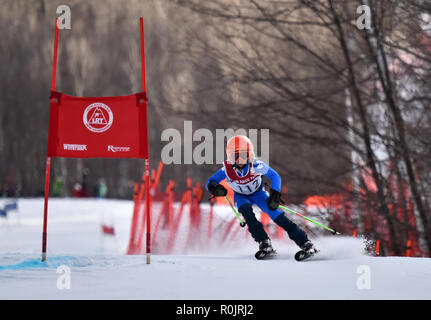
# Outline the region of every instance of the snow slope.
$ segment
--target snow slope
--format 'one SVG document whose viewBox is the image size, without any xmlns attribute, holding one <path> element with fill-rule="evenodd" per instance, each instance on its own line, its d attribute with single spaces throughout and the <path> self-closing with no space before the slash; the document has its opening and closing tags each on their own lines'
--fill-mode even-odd
<svg viewBox="0 0 431 320">
<path fill-rule="evenodd" d="M 19 199 L 18 212 L 10 212 L 8 219 L 0 218 L 0 299 L 186 299 L 222 300 L 245 299 L 263 300 L 296 299 L 431 299 L 431 259 L 395 257 L 378 258 L 364 255 L 362 240 L 345 237 L 328 237 L 313 239 L 322 252 L 311 261 L 297 262 L 292 258 L 297 249 L 290 240 L 273 243 L 280 255 L 276 260 L 258 261 L 254 259 L 256 244 L 249 238 L 239 235 L 234 244 L 224 249 L 216 246 L 209 250 L 167 255 L 152 255 L 151 264 L 147 265 L 144 256 L 132 256 L 124 255 L 128 241 L 133 205 L 131 201 L 84 199 L 51 199 L 49 205 L 48 242 L 48 261 L 40 263 L 43 199 Z M 64 273 L 57 273 L 59 266 L 67 266 L 70 271 L 70 289 L 57 289 L 57 281 Z M 101 236 L 100 223 L 103 219 L 107 225 L 115 225 L 116 237 Z M 369 287 L 361 287 L 364 278 Z"/>
</svg>

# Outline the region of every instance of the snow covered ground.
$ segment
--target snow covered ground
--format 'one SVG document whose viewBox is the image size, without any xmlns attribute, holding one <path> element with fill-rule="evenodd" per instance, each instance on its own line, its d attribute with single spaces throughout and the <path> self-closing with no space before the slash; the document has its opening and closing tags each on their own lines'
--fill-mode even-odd
<svg viewBox="0 0 431 320">
<path fill-rule="evenodd" d="M 273 243 L 280 255 L 277 259 L 266 261 L 255 261 L 256 244 L 249 238 L 243 237 L 227 250 L 220 248 L 184 254 L 152 255 L 150 265 L 145 264 L 145 256 L 129 256 L 124 254 L 128 242 L 133 205 L 132 201 L 84 199 L 51 199 L 49 203 L 48 246 L 48 260 L 44 264 L 40 262 L 43 207 L 43 199 L 19 199 L 18 210 L 10 212 L 7 220 L 0 217 L 0 299 L 175 299 L 231 300 L 328 299 L 431 299 L 431 258 L 371 257 L 363 254 L 363 244 L 361 240 L 347 237 L 328 237 L 313 239 L 322 252 L 311 261 L 297 262 L 292 258 L 297 249 L 290 240 Z M 101 236 L 101 220 L 115 227 L 116 237 Z M 70 289 L 66 288 L 68 275 L 70 280 Z"/>
</svg>

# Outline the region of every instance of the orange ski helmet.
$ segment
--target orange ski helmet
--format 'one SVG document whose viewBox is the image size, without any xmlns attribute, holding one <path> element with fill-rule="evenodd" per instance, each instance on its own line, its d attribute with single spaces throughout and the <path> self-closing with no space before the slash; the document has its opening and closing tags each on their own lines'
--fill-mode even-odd
<svg viewBox="0 0 431 320">
<path fill-rule="evenodd" d="M 226 152 L 228 160 L 232 163 L 241 164 L 245 164 L 249 163 L 253 160 L 254 156 L 254 148 L 252 143 L 248 137 L 242 135 L 238 135 L 233 137 L 228 140 L 226 148 Z"/>
</svg>

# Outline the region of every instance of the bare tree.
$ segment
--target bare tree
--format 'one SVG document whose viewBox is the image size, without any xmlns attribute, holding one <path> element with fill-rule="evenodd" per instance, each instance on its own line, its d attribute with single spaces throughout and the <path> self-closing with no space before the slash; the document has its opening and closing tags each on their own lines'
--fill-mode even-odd
<svg viewBox="0 0 431 320">
<path fill-rule="evenodd" d="M 402 223 L 390 210 L 394 199 L 390 189 L 389 174 L 390 154 L 395 155 L 392 160 L 402 161 L 409 187 L 417 210 L 422 221 L 427 222 L 429 211 L 424 202 L 425 196 L 418 187 L 417 176 L 413 164 L 401 107 L 397 102 L 401 93 L 394 91 L 390 66 L 401 55 L 390 48 L 402 45 L 395 37 L 393 28 L 388 21 L 395 21 L 400 9 L 409 7 L 409 15 L 421 15 L 422 7 L 389 1 L 376 3 L 356 1 L 302 1 L 271 1 L 264 4 L 256 1 L 238 1 L 235 5 L 222 1 L 206 3 L 195 1 L 178 1 L 182 6 L 202 17 L 204 32 L 198 30 L 194 47 L 187 52 L 198 64 L 202 57 L 209 56 L 220 64 L 222 70 L 229 70 L 223 74 L 224 82 L 242 84 L 248 96 L 241 100 L 241 107 L 229 112 L 232 118 L 219 119 L 216 114 L 223 115 L 231 106 L 220 107 L 209 115 L 213 121 L 229 121 L 246 112 L 259 114 L 259 119 L 253 119 L 253 125 L 269 124 L 271 131 L 282 138 L 284 147 L 291 145 L 297 147 L 293 142 L 298 141 L 302 149 L 326 151 L 327 157 L 319 157 L 318 172 L 308 169 L 316 166 L 301 153 L 301 164 L 292 162 L 299 182 L 307 183 L 307 193 L 318 180 L 325 180 L 324 188 L 315 191 L 329 190 L 334 179 L 321 177 L 330 176 L 326 170 L 335 159 L 343 160 L 339 176 L 338 190 L 342 190 L 341 184 L 345 183 L 349 150 L 354 150 L 362 157 L 362 170 L 369 168 L 376 187 L 375 192 L 367 192 L 368 210 L 376 210 L 387 223 L 392 252 L 398 255 L 404 252 L 403 240 L 398 236 Z M 356 28 L 356 7 L 366 4 L 372 9 L 372 29 L 363 31 Z M 352 97 L 353 116 L 361 126 L 347 122 L 343 98 L 346 88 Z M 352 140 L 347 139 L 346 131 L 353 133 L 361 143 L 352 146 Z M 425 226 L 421 235 L 428 244 L 429 233 Z M 429 72 L 429 64 L 425 67 L 424 61 L 420 72 Z M 380 123 L 382 116 L 386 117 L 385 130 Z M 298 174 L 299 168 L 308 168 L 305 174 Z M 288 154 L 279 151 L 281 158 L 288 159 Z M 418 36 L 424 36 L 423 31 L 416 29 Z M 243 123 L 250 121 L 251 117 L 244 117 Z M 281 164 L 283 170 L 290 166 Z M 415 30 L 407 28 L 408 32 Z"/>
</svg>

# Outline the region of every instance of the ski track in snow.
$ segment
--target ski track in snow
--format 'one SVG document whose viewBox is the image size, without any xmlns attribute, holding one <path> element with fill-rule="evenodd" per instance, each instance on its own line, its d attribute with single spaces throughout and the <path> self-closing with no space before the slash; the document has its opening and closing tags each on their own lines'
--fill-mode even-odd
<svg viewBox="0 0 431 320">
<path fill-rule="evenodd" d="M 48 238 L 47 262 L 40 261 L 43 208 L 43 199 L 19 199 L 17 212 L 10 212 L 7 220 L 0 218 L 0 299 L 171 299 L 232 300 L 249 299 L 253 300 L 306 299 L 431 299 L 431 258 L 377 257 L 364 255 L 362 240 L 340 236 L 331 236 L 313 239 L 320 252 L 310 260 L 296 262 L 293 257 L 298 248 L 288 239 L 272 242 L 278 253 L 277 259 L 258 261 L 253 257 L 258 245 L 249 238 L 241 237 L 226 249 L 213 244 L 210 250 L 196 250 L 180 254 L 152 254 L 150 266 L 146 264 L 145 255 L 128 256 L 124 254 L 128 241 L 133 205 L 132 201 L 84 199 L 51 199 L 49 203 Z M 56 269 L 61 266 L 70 267 L 71 289 L 62 290 L 57 289 L 57 281 L 61 275 Z M 359 289 L 357 284 L 362 274 L 358 272 L 360 266 L 368 266 L 370 273 L 370 289 Z M 102 219 L 106 224 L 115 226 L 116 237 L 101 236 L 100 225 Z M 225 217 L 228 211 L 224 207 L 215 209 Z M 183 220 L 182 228 L 187 227 L 187 220 Z M 179 234 L 178 242 L 187 236 Z"/>
</svg>

